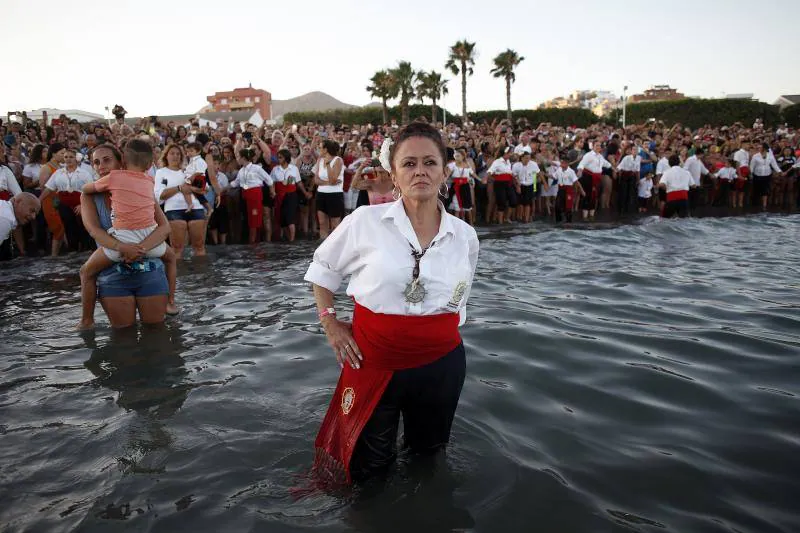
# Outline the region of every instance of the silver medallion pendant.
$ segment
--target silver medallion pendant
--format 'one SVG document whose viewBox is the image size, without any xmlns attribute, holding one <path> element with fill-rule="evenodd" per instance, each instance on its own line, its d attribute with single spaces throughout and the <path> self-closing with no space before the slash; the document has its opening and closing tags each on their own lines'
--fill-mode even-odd
<svg viewBox="0 0 800 533">
<path fill-rule="evenodd" d="M 417 304 L 421 303 L 424 299 L 426 295 L 426 291 L 422 283 L 418 279 L 414 279 L 405 287 L 404 294 L 405 298 L 408 303 Z"/>
</svg>

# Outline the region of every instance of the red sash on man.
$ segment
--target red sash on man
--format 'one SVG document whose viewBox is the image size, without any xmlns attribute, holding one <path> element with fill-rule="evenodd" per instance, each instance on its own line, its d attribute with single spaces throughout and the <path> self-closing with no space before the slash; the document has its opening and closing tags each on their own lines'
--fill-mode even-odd
<svg viewBox="0 0 800 533">
<path fill-rule="evenodd" d="M 597 206 L 597 202 L 599 198 L 599 194 L 602 177 L 602 173 L 597 173 L 589 171 L 584 168 L 582 172 L 589 174 L 591 178 L 592 187 L 590 199 L 590 205 L 593 209 Z"/>
<path fill-rule="evenodd" d="M 747 166 L 739 166 L 737 170 L 737 178 L 734 186 L 734 190 L 739 191 L 743 191 L 745 187 L 746 181 L 750 175 L 750 168 Z"/>
<path fill-rule="evenodd" d="M 498 174 L 494 176 L 494 181 L 497 182 L 512 182 L 513 180 L 513 175 L 511 174 Z"/>
<path fill-rule="evenodd" d="M 684 200 L 688 200 L 688 190 L 675 190 L 677 191 L 667 192 L 667 202 L 677 201 Z"/>
<path fill-rule="evenodd" d="M 349 467 L 352 454 L 361 432 L 375 409 L 392 377 L 394 371 L 422 366 L 433 362 L 455 349 L 462 342 L 458 329 L 459 313 L 418 316 L 394 315 L 375 313 L 356 303 L 353 316 L 353 336 L 363 357 L 360 369 L 354 370 L 347 363 L 342 371 L 335 391 L 315 442 L 314 474 L 323 480 L 338 483 L 350 483 Z"/>
<path fill-rule="evenodd" d="M 6 190 L 0 190 L 0 200 L 2 200 L 7 201 L 11 199 L 11 196 L 10 191 Z"/>
<path fill-rule="evenodd" d="M 455 195 L 457 199 L 458 205 L 460 210 L 464 210 L 464 204 L 462 200 L 462 196 L 461 189 L 463 185 L 468 185 L 468 178 L 453 178 L 453 184 Z"/>
</svg>

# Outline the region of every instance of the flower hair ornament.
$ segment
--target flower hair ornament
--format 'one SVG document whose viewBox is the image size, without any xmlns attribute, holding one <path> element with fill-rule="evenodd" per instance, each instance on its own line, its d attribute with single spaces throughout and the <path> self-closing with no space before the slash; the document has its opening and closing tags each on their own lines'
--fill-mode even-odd
<svg viewBox="0 0 800 533">
<path fill-rule="evenodd" d="M 384 141 L 381 147 L 379 158 L 382 168 L 391 174 L 391 165 L 390 150 L 392 145 L 394 144 L 392 139 L 388 136 Z"/>
</svg>

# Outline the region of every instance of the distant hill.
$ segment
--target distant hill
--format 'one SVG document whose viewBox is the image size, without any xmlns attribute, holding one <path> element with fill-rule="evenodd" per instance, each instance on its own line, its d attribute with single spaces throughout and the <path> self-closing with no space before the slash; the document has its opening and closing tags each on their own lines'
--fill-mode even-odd
<svg viewBox="0 0 800 533">
<path fill-rule="evenodd" d="M 297 97 L 286 100 L 272 100 L 272 109 L 273 119 L 286 114 L 286 113 L 295 112 L 320 111 L 336 109 L 346 109 L 358 107 L 353 105 L 342 102 L 323 92 L 315 91 Z"/>
</svg>

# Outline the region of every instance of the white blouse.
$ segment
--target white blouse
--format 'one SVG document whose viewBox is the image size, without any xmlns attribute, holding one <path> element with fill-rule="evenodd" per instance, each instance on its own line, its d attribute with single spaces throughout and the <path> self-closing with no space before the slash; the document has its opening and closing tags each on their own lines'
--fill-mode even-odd
<svg viewBox="0 0 800 533">
<path fill-rule="evenodd" d="M 479 244 L 475 230 L 465 222 L 447 213 L 439 202 L 441 217 L 439 231 L 419 263 L 420 280 L 426 291 L 425 299 L 420 303 L 408 303 L 403 292 L 411 281 L 415 262 L 411 248 L 421 252 L 421 247 L 407 215 L 402 199 L 391 203 L 363 207 L 344 218 L 342 222 L 316 250 L 304 279 L 334 292 L 338 289 L 345 277 L 351 276 L 346 293 L 361 305 L 377 313 L 417 316 L 459 312 L 460 317 L 459 326 L 466 322 L 466 305 L 470 292 L 477 263 Z"/>
<path fill-rule="evenodd" d="M 338 178 L 334 179 L 328 177 L 328 168 L 323 159 L 321 157 L 317 164 L 318 178 L 323 181 L 332 181 L 334 185 L 319 185 L 317 189 L 318 193 L 338 193 L 343 192 L 344 166 L 344 162 L 338 157 L 334 157 L 331 161 L 331 167 L 338 158 L 341 164 L 341 169 Z M 335 183 L 340 180 L 343 181 L 339 183 Z"/>
<path fill-rule="evenodd" d="M 511 165 L 508 161 L 501 157 L 493 161 L 493 162 L 488 170 L 488 173 L 493 175 L 512 174 L 512 169 Z"/>
<path fill-rule="evenodd" d="M 79 165 L 74 172 L 70 172 L 65 168 L 61 168 L 52 174 L 46 184 L 46 188 L 52 191 L 59 192 L 81 192 L 83 185 L 94 181 L 93 176 Z"/>
<path fill-rule="evenodd" d="M 616 169 L 627 172 L 634 172 L 639 173 L 641 168 L 641 157 L 639 156 L 625 155 Z"/>
<path fill-rule="evenodd" d="M 585 168 L 589 172 L 596 174 L 601 173 L 603 168 L 610 168 L 611 164 L 601 155 L 593 151 L 590 151 L 584 155 L 577 167 L 579 171 Z"/>
<path fill-rule="evenodd" d="M 0 164 L 0 191 L 8 191 L 12 197 L 22 193 L 21 188 L 13 172 L 6 166 Z"/>
<path fill-rule="evenodd" d="M 300 180 L 300 176 L 298 168 L 294 165 L 290 163 L 285 169 L 279 165 L 273 168 L 271 175 L 272 181 L 276 183 L 280 182 L 284 185 L 296 185 Z"/>
<path fill-rule="evenodd" d="M 235 179 L 230 184 L 231 188 L 241 187 L 245 190 L 257 187 L 260 187 L 264 184 L 271 187 L 273 185 L 273 181 L 269 174 L 259 165 L 253 163 L 249 163 L 239 170 Z"/>
<path fill-rule="evenodd" d="M 165 189 L 173 187 L 179 187 L 185 183 L 186 175 L 183 170 L 173 170 L 166 167 L 158 169 L 155 178 L 154 190 L 156 197 L 160 200 L 161 195 Z M 178 192 L 164 201 L 164 211 L 182 210 L 185 211 L 187 206 L 183 193 Z M 192 194 L 192 204 L 191 209 L 203 209 L 202 205 L 196 197 Z"/>
</svg>

